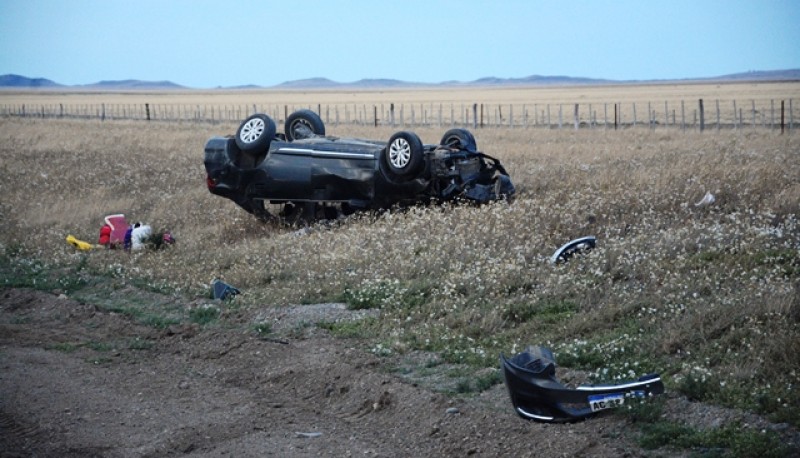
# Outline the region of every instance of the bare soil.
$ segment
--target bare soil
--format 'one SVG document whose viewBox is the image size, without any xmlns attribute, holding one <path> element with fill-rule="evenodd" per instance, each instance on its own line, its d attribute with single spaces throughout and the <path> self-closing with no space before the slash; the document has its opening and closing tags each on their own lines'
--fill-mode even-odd
<svg viewBox="0 0 800 458">
<path fill-rule="evenodd" d="M 241 323 L 269 320 L 275 325 L 269 339 L 261 338 L 248 327 L 223 321 L 208 326 L 176 325 L 164 330 L 136 323 L 131 318 L 45 292 L 17 289 L 0 290 L 0 456 L 120 457 L 193 456 L 583 456 L 603 457 L 645 455 L 635 444 L 635 432 L 622 415 L 604 415 L 580 423 L 559 425 L 531 423 L 515 416 L 502 383 L 478 395 L 453 397 L 386 369 L 398 363 L 366 352 L 355 339 L 332 338 L 325 330 L 305 325 L 327 314 L 328 318 L 347 319 L 350 312 L 334 304 L 242 312 Z M 700 409 L 675 396 L 669 403 L 677 413 L 693 410 L 693 418 L 718 423 L 734 420 L 738 414 L 705 406 Z M 656 455 L 682 454 L 661 450 Z"/>
</svg>

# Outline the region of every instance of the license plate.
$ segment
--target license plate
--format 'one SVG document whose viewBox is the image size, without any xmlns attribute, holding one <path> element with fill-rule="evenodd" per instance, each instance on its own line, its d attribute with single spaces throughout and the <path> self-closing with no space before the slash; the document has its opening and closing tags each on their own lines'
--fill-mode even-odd
<svg viewBox="0 0 800 458">
<path fill-rule="evenodd" d="M 609 394 L 588 396 L 588 399 L 591 409 L 594 412 L 601 410 L 618 407 L 623 405 L 625 396 L 621 393 L 616 394 Z"/>
</svg>

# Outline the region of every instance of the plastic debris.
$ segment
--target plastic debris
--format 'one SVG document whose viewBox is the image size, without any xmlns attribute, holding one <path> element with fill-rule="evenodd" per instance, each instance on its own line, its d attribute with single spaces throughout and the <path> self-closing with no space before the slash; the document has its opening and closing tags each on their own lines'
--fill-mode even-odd
<svg viewBox="0 0 800 458">
<path fill-rule="evenodd" d="M 211 284 L 212 288 L 213 298 L 215 299 L 224 300 L 228 298 L 232 298 L 241 293 L 238 289 L 216 278 Z"/>
<path fill-rule="evenodd" d="M 66 238 L 67 243 L 73 246 L 77 249 L 83 251 L 87 251 L 96 248 L 96 246 L 88 242 L 77 239 L 72 235 L 68 235 Z"/>
<path fill-rule="evenodd" d="M 636 399 L 664 393 L 664 386 L 658 374 L 644 375 L 636 380 L 626 381 L 616 384 L 587 385 L 570 388 L 560 383 L 555 376 L 556 366 L 554 357 L 550 349 L 533 346 L 511 358 L 507 358 L 501 354 L 501 365 L 506 386 L 516 413 L 524 419 L 546 422 L 560 422 L 575 421 L 593 415 L 602 410 L 621 406 Z"/>
<path fill-rule="evenodd" d="M 554 264 L 560 261 L 566 261 L 575 254 L 581 251 L 589 250 L 595 248 L 596 244 L 596 239 L 593 235 L 572 240 L 558 248 L 550 258 L 550 262 Z"/>
<path fill-rule="evenodd" d="M 710 205 L 714 203 L 716 199 L 715 200 L 715 196 L 710 192 L 707 192 L 702 199 L 694 204 L 697 207 Z"/>
</svg>

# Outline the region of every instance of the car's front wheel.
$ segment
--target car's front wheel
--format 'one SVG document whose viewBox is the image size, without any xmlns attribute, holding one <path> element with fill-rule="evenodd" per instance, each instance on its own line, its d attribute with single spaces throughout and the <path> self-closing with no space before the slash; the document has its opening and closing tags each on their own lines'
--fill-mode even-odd
<svg viewBox="0 0 800 458">
<path fill-rule="evenodd" d="M 394 134 L 388 142 L 382 158 L 384 164 L 390 174 L 394 177 L 410 179 L 415 177 L 419 172 L 424 164 L 424 147 L 419 137 L 413 132 L 402 131 Z"/>
<path fill-rule="evenodd" d="M 471 132 L 462 128 L 455 128 L 447 131 L 443 136 L 440 142 L 441 145 L 443 145 L 471 152 L 476 152 L 477 148 L 475 139 Z"/>
<path fill-rule="evenodd" d="M 241 123 L 236 133 L 235 140 L 237 145 L 242 151 L 255 152 L 266 150 L 276 133 L 276 126 L 273 120 L 269 116 L 258 113 L 250 116 Z"/>
</svg>

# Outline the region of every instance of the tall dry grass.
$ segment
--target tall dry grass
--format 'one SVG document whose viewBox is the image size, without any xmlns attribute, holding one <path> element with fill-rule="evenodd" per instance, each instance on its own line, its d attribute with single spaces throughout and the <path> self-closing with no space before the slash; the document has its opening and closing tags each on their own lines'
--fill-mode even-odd
<svg viewBox="0 0 800 458">
<path fill-rule="evenodd" d="M 488 128 L 474 132 L 480 149 L 503 160 L 520 192 L 514 202 L 483 206 L 427 207 L 358 216 L 329 226 L 314 226 L 307 233 L 261 224 L 229 201 L 212 195 L 205 190 L 202 148 L 209 135 L 233 133 L 237 125 L 0 119 L 0 222 L 2 247 L 7 256 L 34 258 L 61 265 L 83 261 L 98 274 L 133 279 L 145 279 L 155 288 L 187 297 L 206 296 L 210 280 L 219 276 L 245 292 L 236 301 L 245 307 L 279 307 L 294 303 L 340 300 L 383 309 L 381 321 L 369 325 L 377 353 L 432 350 L 455 362 L 494 367 L 500 352 L 510 353 L 528 344 L 550 345 L 562 363 L 593 371 L 599 379 L 619 379 L 653 371 L 665 373 L 672 387 L 690 391 L 701 385 L 710 400 L 768 413 L 797 424 L 800 341 L 800 222 L 800 136 L 743 130 L 684 134 L 676 130 L 566 131 Z M 173 232 L 179 242 L 169 250 L 129 254 L 114 250 L 79 254 L 63 240 L 67 234 L 94 241 L 105 214 L 120 213 Z M 599 248 L 570 262 L 554 266 L 546 261 L 555 248 L 569 239 L 595 234 Z M 389 139 L 392 129 L 349 126 L 331 134 Z M 436 142 L 442 132 L 437 129 L 418 129 L 423 141 Z M 717 201 L 709 206 L 695 206 L 708 191 Z"/>
</svg>

